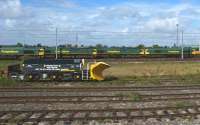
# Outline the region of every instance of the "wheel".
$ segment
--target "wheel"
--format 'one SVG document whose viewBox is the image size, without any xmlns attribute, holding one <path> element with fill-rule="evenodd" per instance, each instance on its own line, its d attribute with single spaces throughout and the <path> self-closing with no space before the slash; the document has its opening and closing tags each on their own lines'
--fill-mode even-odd
<svg viewBox="0 0 200 125">
<path fill-rule="evenodd" d="M 55 74 L 51 74 L 53 75 L 50 75 L 50 79 L 51 81 L 55 81 L 57 77 Z"/>
<path fill-rule="evenodd" d="M 40 80 L 40 76 L 41 75 L 38 74 L 34 75 L 33 80 L 35 81 L 39 81 Z"/>
<path fill-rule="evenodd" d="M 81 80 L 81 78 L 80 74 L 74 74 L 73 76 L 73 80 L 78 80 L 76 81 Z"/>
<path fill-rule="evenodd" d="M 56 81 L 62 81 L 63 79 L 63 75 L 59 74 L 56 76 Z"/>
<path fill-rule="evenodd" d="M 24 80 L 27 81 L 32 81 L 33 79 L 33 75 L 31 74 L 25 74 L 24 76 Z"/>
</svg>

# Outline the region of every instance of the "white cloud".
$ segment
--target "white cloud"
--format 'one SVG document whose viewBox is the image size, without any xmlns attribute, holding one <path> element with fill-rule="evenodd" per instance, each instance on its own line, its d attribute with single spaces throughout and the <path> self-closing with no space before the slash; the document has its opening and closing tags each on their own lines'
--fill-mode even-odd
<svg viewBox="0 0 200 125">
<path fill-rule="evenodd" d="M 22 10 L 20 1 L 18 0 L 1 0 L 0 3 L 1 7 L 0 8 L 0 18 L 14 18 L 18 17 L 22 14 Z"/>
<path fill-rule="evenodd" d="M 124 28 L 121 32 L 125 33 L 129 32 L 129 28 Z"/>
<path fill-rule="evenodd" d="M 77 4 L 71 1 L 67 0 L 56 0 L 56 2 L 60 3 L 60 6 L 62 6 L 66 8 L 73 8 L 79 6 Z"/>
<path fill-rule="evenodd" d="M 99 14 L 92 14 L 88 16 L 89 19 L 93 19 L 99 16 Z"/>
<path fill-rule="evenodd" d="M 165 19 L 157 18 L 153 18 L 146 22 L 146 25 L 145 23 L 144 28 L 147 28 L 145 29 L 153 31 L 158 32 L 166 31 L 170 32 L 174 32 L 175 27 L 176 29 L 176 24 L 178 24 L 178 19 L 177 17 L 174 17 L 170 18 L 163 18 Z"/>
<path fill-rule="evenodd" d="M 15 25 L 16 21 L 11 19 L 6 19 L 5 22 L 6 27 L 13 28 Z"/>
</svg>

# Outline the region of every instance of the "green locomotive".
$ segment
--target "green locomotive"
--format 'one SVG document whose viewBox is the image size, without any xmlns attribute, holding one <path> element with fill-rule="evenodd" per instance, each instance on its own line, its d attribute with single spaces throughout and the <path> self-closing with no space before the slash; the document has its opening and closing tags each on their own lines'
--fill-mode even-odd
<svg viewBox="0 0 200 125">
<path fill-rule="evenodd" d="M 151 57 L 155 58 L 159 57 L 160 58 L 175 57 L 179 58 L 182 53 L 182 49 L 181 48 L 173 47 L 160 47 L 156 48 L 152 47 L 141 48 L 133 47 L 107 47 L 103 48 L 103 47 L 99 48 L 93 47 L 81 47 L 77 48 L 69 47 L 58 47 L 57 50 L 57 54 L 59 59 L 68 58 L 74 58 L 72 59 L 81 58 L 131 58 L 137 58 L 144 57 L 146 58 Z M 5 46 L 1 46 L 0 49 L 0 58 L 3 59 L 8 58 L 15 59 L 23 57 L 38 57 L 51 58 L 55 58 L 56 52 L 56 48 L 54 47 L 38 47 L 34 46 L 30 47 L 25 47 Z M 183 51 L 184 57 L 188 57 L 189 58 L 194 57 L 198 57 L 200 54 L 199 48 L 185 47 L 184 47 Z"/>
</svg>

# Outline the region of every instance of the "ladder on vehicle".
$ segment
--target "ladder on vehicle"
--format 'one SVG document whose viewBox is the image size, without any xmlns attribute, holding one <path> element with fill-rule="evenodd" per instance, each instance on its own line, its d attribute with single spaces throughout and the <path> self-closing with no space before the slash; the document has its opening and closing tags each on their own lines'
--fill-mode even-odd
<svg viewBox="0 0 200 125">
<path fill-rule="evenodd" d="M 89 80 L 89 64 L 87 64 L 87 68 L 83 70 L 82 71 L 82 80 Z"/>
</svg>

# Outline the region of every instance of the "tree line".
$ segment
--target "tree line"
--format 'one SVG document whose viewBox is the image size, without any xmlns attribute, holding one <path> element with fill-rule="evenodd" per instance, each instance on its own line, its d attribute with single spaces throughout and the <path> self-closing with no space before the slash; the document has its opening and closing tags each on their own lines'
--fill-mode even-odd
<svg viewBox="0 0 200 125">
<path fill-rule="evenodd" d="M 70 44 L 67 44 L 63 45 L 58 45 L 58 47 L 74 48 L 82 48 L 86 47 L 91 48 L 111 48 L 109 47 L 113 48 L 111 47 L 115 48 L 116 47 L 116 48 L 120 47 L 124 48 L 122 47 L 126 48 L 124 47 L 129 47 L 131 46 L 109 46 L 101 44 L 91 45 L 86 45 Z M 23 46 L 23 44 L 19 42 L 15 45 L 10 45 L 12 46 L 21 47 L 25 46 L 23 47 L 49 47 L 45 45 L 43 45 L 40 43 L 39 43 L 35 45 L 31 45 L 25 44 Z M 169 46 L 161 46 L 157 44 L 155 44 L 151 46 L 145 46 L 144 44 L 140 44 L 134 47 L 139 48 L 141 49 L 146 47 L 159 48 L 169 48 Z"/>
</svg>

